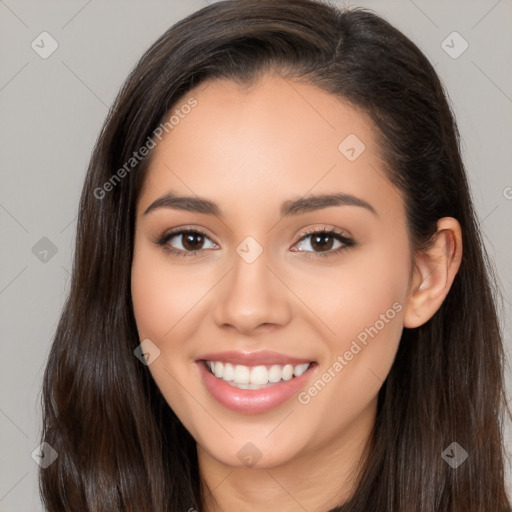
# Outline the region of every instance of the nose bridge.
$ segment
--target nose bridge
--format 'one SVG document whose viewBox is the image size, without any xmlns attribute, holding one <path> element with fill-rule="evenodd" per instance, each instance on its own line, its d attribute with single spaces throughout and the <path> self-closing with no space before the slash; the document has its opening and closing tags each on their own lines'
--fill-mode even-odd
<svg viewBox="0 0 512 512">
<path fill-rule="evenodd" d="M 236 253 L 233 257 L 233 267 L 226 279 L 222 288 L 222 293 L 215 310 L 215 319 L 218 325 L 230 324 L 239 330 L 247 332 L 262 324 L 284 324 L 289 321 L 290 311 L 285 287 L 276 277 L 268 267 L 270 264 L 267 251 L 253 237 L 247 236 L 236 248 Z"/>
</svg>

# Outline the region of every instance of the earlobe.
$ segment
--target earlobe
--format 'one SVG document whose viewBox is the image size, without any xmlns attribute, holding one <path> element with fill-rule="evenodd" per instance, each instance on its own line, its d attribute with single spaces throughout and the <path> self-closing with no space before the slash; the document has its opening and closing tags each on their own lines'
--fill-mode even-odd
<svg viewBox="0 0 512 512">
<path fill-rule="evenodd" d="M 415 328 L 427 322 L 441 306 L 450 289 L 456 274 L 460 267 L 462 255 L 462 237 L 460 225 L 456 219 L 450 217 L 446 217 L 439 220 L 437 224 L 437 231 L 431 245 L 427 250 L 418 253 L 415 260 L 415 265 L 405 309 L 403 321 L 404 327 Z"/>
</svg>

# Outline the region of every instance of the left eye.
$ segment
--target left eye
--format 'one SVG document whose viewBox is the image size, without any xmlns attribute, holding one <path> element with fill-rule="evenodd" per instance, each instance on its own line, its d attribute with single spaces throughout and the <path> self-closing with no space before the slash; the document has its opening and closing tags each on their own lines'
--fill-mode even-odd
<svg viewBox="0 0 512 512">
<path fill-rule="evenodd" d="M 345 237 L 334 231 L 328 231 L 322 230 L 308 233 L 302 237 L 296 245 L 299 251 L 322 253 L 327 252 L 336 252 L 336 250 L 346 246 L 352 245 L 352 241 Z"/>
</svg>

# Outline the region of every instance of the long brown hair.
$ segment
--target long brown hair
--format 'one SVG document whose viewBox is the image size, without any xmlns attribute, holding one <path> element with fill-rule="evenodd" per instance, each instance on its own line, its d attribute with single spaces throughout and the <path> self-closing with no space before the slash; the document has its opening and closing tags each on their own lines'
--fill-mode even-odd
<svg viewBox="0 0 512 512">
<path fill-rule="evenodd" d="M 42 391 L 43 425 L 41 440 L 50 444 L 59 454 L 54 463 L 40 471 L 40 491 L 47 510 L 151 512 L 201 510 L 202 493 L 195 442 L 164 399 L 148 370 L 133 354 L 139 341 L 131 303 L 130 282 L 136 201 L 150 160 L 149 156 L 123 174 L 119 172 L 187 92 L 206 79 L 225 78 L 248 84 L 267 69 L 278 70 L 283 76 L 311 83 L 365 111 L 373 121 L 389 178 L 401 191 L 405 202 L 411 246 L 417 251 L 428 246 L 439 218 L 449 216 L 460 221 L 464 245 L 462 263 L 444 303 L 430 320 L 416 329 L 404 329 L 397 356 L 379 393 L 377 419 L 371 440 L 368 460 L 361 467 L 358 485 L 350 501 L 332 510 L 339 512 L 502 512 L 511 510 L 504 484 L 504 446 L 501 429 L 507 413 L 503 377 L 504 355 L 497 310 L 498 291 L 479 230 L 462 161 L 456 124 L 438 76 L 422 52 L 405 36 L 380 17 L 364 9 L 341 9 L 315 0 L 230 0 L 214 3 L 178 22 L 151 46 L 128 77 L 108 115 L 93 152 L 80 201 L 71 286 L 49 354 Z M 455 470 L 440 455 L 454 441 L 468 452 L 468 459 Z"/>
</svg>

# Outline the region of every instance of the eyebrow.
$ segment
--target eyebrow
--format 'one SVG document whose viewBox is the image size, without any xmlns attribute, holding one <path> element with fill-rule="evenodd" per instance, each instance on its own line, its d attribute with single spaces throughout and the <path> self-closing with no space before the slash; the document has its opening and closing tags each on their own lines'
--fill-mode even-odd
<svg viewBox="0 0 512 512">
<path fill-rule="evenodd" d="M 283 202 L 280 212 L 281 216 L 296 215 L 335 206 L 355 206 L 363 208 L 378 216 L 378 214 L 371 204 L 364 200 L 350 194 L 342 193 L 313 195 L 295 200 L 290 200 Z M 144 212 L 145 215 L 159 208 L 169 208 L 211 215 L 222 217 L 222 212 L 218 205 L 214 202 L 204 198 L 188 196 L 180 196 L 172 192 L 168 192 L 151 203 Z"/>
</svg>

